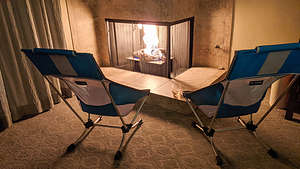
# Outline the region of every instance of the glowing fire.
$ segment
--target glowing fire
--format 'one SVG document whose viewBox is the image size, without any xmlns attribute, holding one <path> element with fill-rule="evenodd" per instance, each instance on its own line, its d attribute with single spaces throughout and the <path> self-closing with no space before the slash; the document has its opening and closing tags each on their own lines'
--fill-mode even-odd
<svg viewBox="0 0 300 169">
<path fill-rule="evenodd" d="M 157 26 L 155 25 L 139 25 L 137 26 L 141 29 L 143 26 L 144 33 L 143 40 L 146 46 L 146 47 L 143 51 L 146 55 L 153 56 L 157 59 L 161 59 L 161 58 L 163 55 L 161 51 L 158 47 L 159 41 L 157 33 Z"/>
<path fill-rule="evenodd" d="M 158 48 L 159 43 L 157 26 L 155 25 L 138 24 L 137 26 L 139 30 L 143 29 L 144 33 L 143 40 L 146 47 L 146 48 L 138 50 L 133 53 L 134 57 L 139 58 L 150 61 L 151 60 L 164 60 L 165 58 L 165 50 L 161 48 Z"/>
<path fill-rule="evenodd" d="M 149 55 L 153 55 L 153 51 L 158 48 L 158 44 L 159 42 L 157 34 L 157 29 L 155 25 L 143 25 L 144 29 L 144 35 L 143 39 L 146 46 L 146 48 L 144 50 L 145 53 Z"/>
</svg>

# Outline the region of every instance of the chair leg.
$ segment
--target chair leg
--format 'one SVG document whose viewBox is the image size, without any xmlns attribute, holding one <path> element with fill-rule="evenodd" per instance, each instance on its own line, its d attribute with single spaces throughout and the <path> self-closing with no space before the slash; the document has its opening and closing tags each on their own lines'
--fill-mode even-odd
<svg viewBox="0 0 300 169">
<path fill-rule="evenodd" d="M 207 127 L 203 127 L 196 122 L 194 121 L 193 120 L 192 125 L 193 127 L 201 130 L 201 132 L 210 144 L 213 152 L 214 152 L 216 160 L 216 164 L 219 166 L 222 166 L 223 162 L 222 159 L 218 153 L 214 143 L 213 136 L 214 135 L 208 135 L 207 131 L 208 129 Z"/>
<path fill-rule="evenodd" d="M 92 128 L 85 128 L 81 135 L 78 137 L 76 141 L 68 146 L 67 151 L 67 152 L 71 152 L 74 151 L 74 150 L 78 144 L 82 142 L 92 130 L 94 127 L 90 127 Z"/>
<path fill-rule="evenodd" d="M 119 147 L 115 155 L 114 160 L 121 160 L 122 158 L 122 154 L 121 149 L 123 145 L 125 139 L 126 133 L 123 133 L 122 136 L 121 142 Z"/>
<path fill-rule="evenodd" d="M 219 166 L 222 166 L 223 162 L 222 159 L 218 153 L 215 146 L 213 139 L 213 137 L 209 137 L 209 140 L 213 151 L 215 155 L 216 160 L 216 164 Z"/>
<path fill-rule="evenodd" d="M 265 143 L 260 139 L 257 136 L 256 130 L 257 126 L 252 123 L 254 122 L 250 119 L 251 120 L 247 123 L 246 123 L 240 118 L 238 118 L 238 122 L 248 130 L 262 146 L 266 149 L 268 154 L 273 158 L 277 158 L 278 156 L 277 152 L 270 147 L 272 146 L 270 146 Z"/>
<path fill-rule="evenodd" d="M 67 152 L 71 152 L 74 151 L 74 150 L 78 144 L 79 144 L 90 134 L 93 129 L 94 129 L 95 125 L 90 126 L 92 127 L 86 128 L 85 128 L 81 135 L 78 137 L 76 141 L 68 146 L 67 151 Z M 99 118 L 95 120 L 95 123 L 99 123 L 102 119 L 102 116 L 99 117 Z"/>
<path fill-rule="evenodd" d="M 134 124 L 131 129 L 134 128 L 136 129 L 134 130 L 133 130 L 131 134 L 128 138 L 125 144 L 124 143 L 126 135 L 128 133 L 123 133 L 120 145 L 118 149 L 118 150 L 115 155 L 114 160 L 121 160 L 122 158 L 122 152 L 124 152 L 126 150 L 127 146 L 131 140 L 133 136 L 134 136 L 137 131 L 141 126 L 143 123 L 143 122 L 141 119 L 140 121 Z M 123 143 L 124 145 L 123 147 Z"/>
<path fill-rule="evenodd" d="M 278 158 L 278 154 L 274 149 L 273 151 L 272 147 L 265 143 L 260 139 L 257 137 L 256 131 L 253 131 L 251 132 L 252 134 L 261 145 L 264 145 L 262 146 L 266 149 L 268 154 L 273 158 Z"/>
<path fill-rule="evenodd" d="M 133 125 L 133 128 L 135 128 L 135 131 L 134 129 L 131 135 L 130 135 L 125 144 L 123 148 L 123 151 L 125 151 L 127 147 L 127 146 L 137 131 L 142 125 L 143 123 L 142 118 L 141 120 Z"/>
</svg>

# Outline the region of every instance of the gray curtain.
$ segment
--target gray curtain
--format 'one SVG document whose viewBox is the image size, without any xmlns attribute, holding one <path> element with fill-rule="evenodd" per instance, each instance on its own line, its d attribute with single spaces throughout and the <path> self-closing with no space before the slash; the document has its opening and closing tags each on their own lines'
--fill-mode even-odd
<svg viewBox="0 0 300 169">
<path fill-rule="evenodd" d="M 63 31 L 63 27 L 61 17 L 61 12 L 60 3 L 64 2 L 60 0 L 0 0 L 0 41 L 1 39 L 0 51 L 0 129 L 6 128 L 11 126 L 12 122 L 49 110 L 56 103 L 60 102 L 58 95 L 50 88 L 48 84 L 32 64 L 21 52 L 21 48 L 33 48 L 37 47 L 62 49 L 66 48 L 65 35 Z M 58 89 L 60 88 L 60 84 L 58 80 L 53 78 L 52 81 Z"/>
</svg>

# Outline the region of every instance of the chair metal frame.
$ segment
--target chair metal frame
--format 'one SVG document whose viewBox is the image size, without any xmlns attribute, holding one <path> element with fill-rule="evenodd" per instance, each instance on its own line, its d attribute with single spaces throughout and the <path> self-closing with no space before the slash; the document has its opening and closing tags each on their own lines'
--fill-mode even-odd
<svg viewBox="0 0 300 169">
<path fill-rule="evenodd" d="M 237 121 L 241 124 L 241 127 L 230 127 L 219 129 L 214 129 L 214 123 L 218 114 L 219 110 L 220 107 L 223 101 L 229 85 L 231 81 L 232 80 L 228 80 L 229 74 L 229 73 L 232 69 L 234 65 L 234 62 L 236 58 L 235 57 L 232 63 L 233 63 L 230 67 L 228 73 L 225 78 L 226 82 L 225 81 L 224 89 L 217 105 L 216 113 L 215 113 L 210 121 L 209 125 L 205 125 L 201 119 L 200 118 L 194 107 L 192 102 L 190 98 L 185 98 L 185 100 L 189 107 L 192 111 L 195 117 L 197 122 L 193 121 L 192 124 L 193 127 L 199 129 L 210 143 L 213 152 L 214 152 L 216 160 L 216 164 L 220 166 L 224 163 L 215 145 L 213 138 L 215 132 L 232 131 L 232 130 L 247 129 L 259 142 L 261 144 L 267 149 L 267 153 L 273 158 L 277 158 L 278 156 L 277 152 L 271 148 L 272 147 L 268 145 L 260 140 L 257 136 L 256 129 L 270 113 L 284 96 L 286 95 L 296 80 L 299 76 L 299 74 L 294 74 L 294 76 L 284 91 L 282 91 L 280 95 L 277 97 L 275 101 L 270 107 L 256 123 L 254 123 L 252 116 L 252 114 L 249 114 L 249 120 L 250 121 L 246 122 L 240 118 L 240 116 L 237 117 Z M 279 76 L 279 77 L 276 81 L 288 75 L 293 75 L 291 74 L 284 74 L 286 75 Z M 254 78 L 256 77 L 252 77 L 250 78 Z"/>
<path fill-rule="evenodd" d="M 103 119 L 103 115 L 98 115 L 100 116 L 92 121 L 91 113 L 87 112 L 87 120 L 85 121 L 79 114 L 71 105 L 61 93 L 54 85 L 48 77 L 50 76 L 61 79 L 71 90 L 70 86 L 63 77 L 68 77 L 48 74 L 50 75 L 44 75 L 39 71 L 40 73 L 46 80 L 53 89 L 69 108 L 72 112 L 81 122 L 85 128 L 79 137 L 71 144 L 67 147 L 67 152 L 72 152 L 91 132 L 96 126 L 100 127 L 104 127 L 117 129 L 121 129 L 122 133 L 122 138 L 120 144 L 116 153 L 113 160 L 122 160 L 122 152 L 124 152 L 132 138 L 141 126 L 142 126 L 143 122 L 142 118 L 137 119 L 140 114 L 142 108 L 148 98 L 150 94 L 150 90 L 146 89 L 143 91 L 146 91 L 145 96 L 141 97 L 135 104 L 140 103 L 136 109 L 135 114 L 130 123 L 126 123 L 115 102 L 109 90 L 106 85 L 107 82 L 115 83 L 105 77 L 100 68 L 96 65 L 98 70 L 99 70 L 103 77 L 102 81 L 99 79 L 85 78 L 93 80 L 100 81 L 104 88 L 107 95 L 108 95 L 112 105 L 116 111 L 117 115 L 120 119 L 122 126 L 113 125 L 99 124 Z M 130 131 L 131 133 L 125 143 L 126 136 Z M 127 86 L 123 85 L 121 86 L 132 88 Z M 81 77 L 76 77 L 79 78 Z"/>
</svg>

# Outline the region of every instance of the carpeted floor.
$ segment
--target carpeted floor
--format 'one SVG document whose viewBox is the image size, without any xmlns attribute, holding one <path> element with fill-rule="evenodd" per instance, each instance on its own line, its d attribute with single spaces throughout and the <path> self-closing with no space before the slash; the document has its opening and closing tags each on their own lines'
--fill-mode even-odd
<svg viewBox="0 0 300 169">
<path fill-rule="evenodd" d="M 76 149 L 73 153 L 65 154 L 66 147 L 70 144 L 80 135 L 83 128 L 79 121 L 63 103 L 60 103 L 51 110 L 32 118 L 17 123 L 11 128 L 7 129 L 0 133 L 0 169 L 10 168 L 14 169 L 57 168 L 75 169 L 78 168 L 114 168 L 113 161 L 114 154 L 118 147 L 121 137 L 121 131 L 117 129 L 99 128 L 95 128 L 93 132 Z M 191 168 L 196 169 L 215 169 L 220 168 L 215 165 L 215 159 L 208 143 L 200 133 L 195 129 L 191 127 L 191 122 L 193 118 L 188 109 L 184 109 L 180 112 L 172 110 L 172 107 L 177 105 L 170 104 L 170 109 L 165 109 L 164 106 L 153 105 L 150 100 L 144 107 L 142 116 L 144 123 L 142 127 L 136 134 L 129 145 L 123 159 L 118 168 L 142 169 L 163 168 L 173 169 L 178 168 L 187 169 Z M 284 120 L 284 111 L 275 110 L 262 124 L 257 130 L 258 134 L 264 142 L 270 145 L 279 152 L 279 159 L 273 159 L 267 155 L 262 145 L 252 136 L 245 130 L 239 130 L 220 133 L 216 133 L 215 138 L 216 147 L 221 151 L 226 164 L 221 168 L 250 169 L 271 169 L 300 168 L 300 124 L 295 122 Z M 217 121 L 216 127 L 220 127 L 228 125 L 238 125 L 235 119 L 223 119 Z M 104 117 L 103 123 L 119 123 L 119 118 L 110 118 Z M 74 98 L 68 100 L 79 110 L 77 103 Z M 265 100 L 260 110 L 266 110 L 268 107 Z M 258 117 L 263 114 L 257 113 Z M 179 110 L 175 106 L 174 110 Z"/>
</svg>

